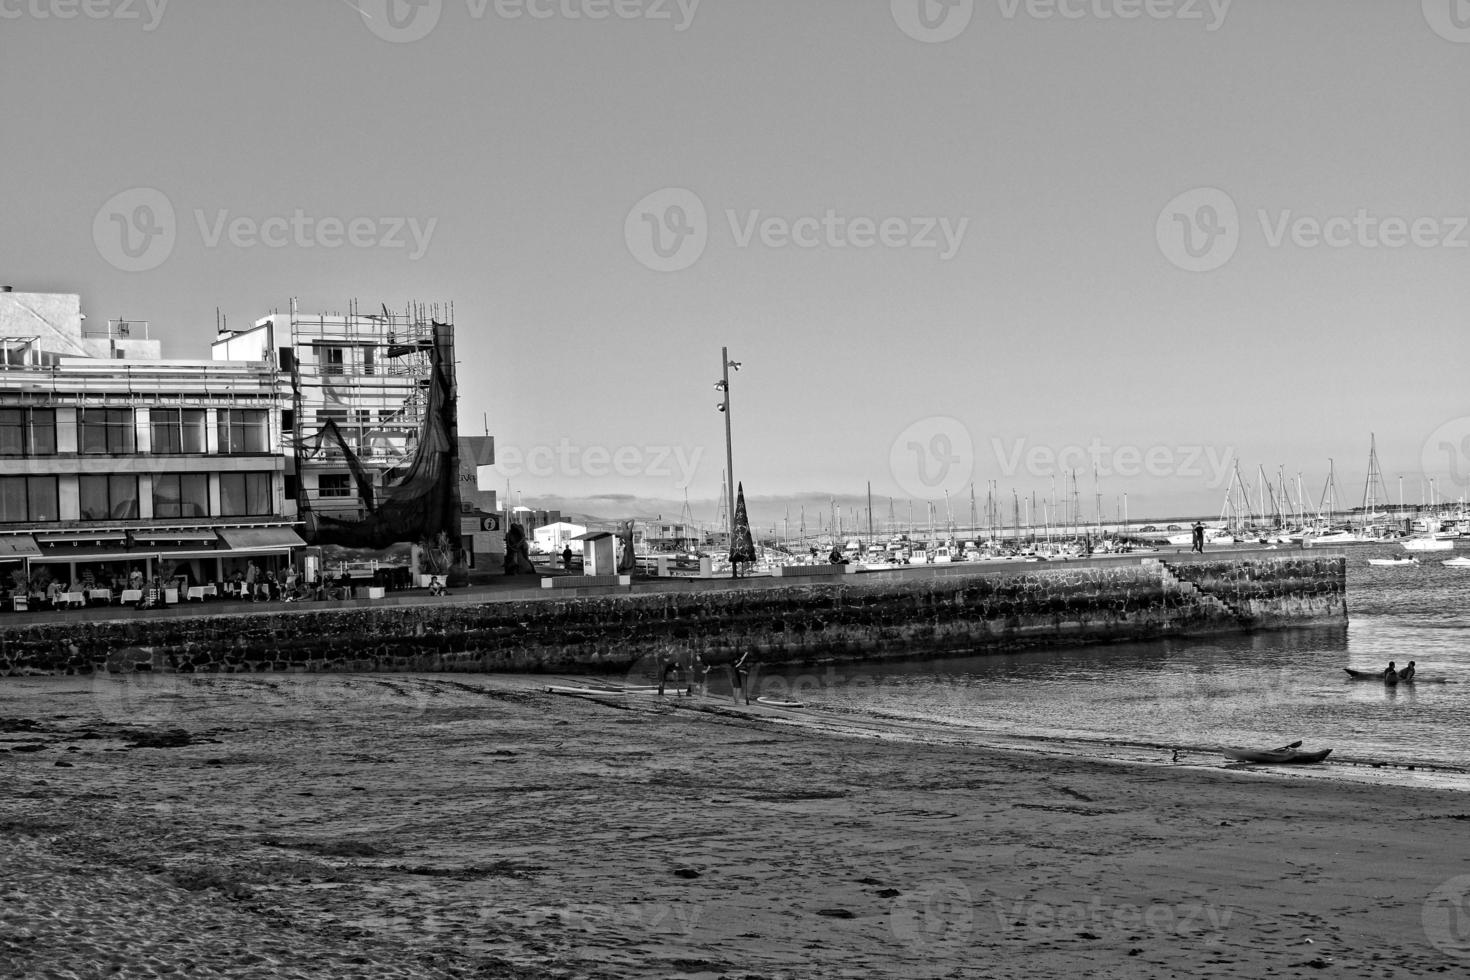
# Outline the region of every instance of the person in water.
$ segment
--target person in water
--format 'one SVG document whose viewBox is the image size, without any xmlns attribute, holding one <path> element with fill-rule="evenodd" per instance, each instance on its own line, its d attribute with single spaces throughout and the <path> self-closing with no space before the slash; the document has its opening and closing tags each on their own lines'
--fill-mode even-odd
<svg viewBox="0 0 1470 980">
<path fill-rule="evenodd" d="M 1386 680 L 1395 681 L 1398 679 L 1395 662 L 1391 661 L 1381 676 Z"/>
<path fill-rule="evenodd" d="M 1398 680 L 1403 681 L 1411 681 L 1415 674 L 1415 661 L 1410 661 L 1408 665 L 1398 672 Z"/>
</svg>

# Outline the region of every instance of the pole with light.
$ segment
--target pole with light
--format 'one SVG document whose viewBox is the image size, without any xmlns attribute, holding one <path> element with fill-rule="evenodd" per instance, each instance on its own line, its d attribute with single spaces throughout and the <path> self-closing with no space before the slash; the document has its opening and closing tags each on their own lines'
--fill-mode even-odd
<svg viewBox="0 0 1470 980">
<path fill-rule="evenodd" d="M 728 553 L 733 554 L 735 543 L 735 482 L 733 472 L 733 457 L 731 435 L 731 417 L 729 373 L 731 368 L 739 371 L 741 364 L 729 359 L 728 348 L 722 347 L 722 379 L 715 384 L 716 389 L 722 392 L 723 400 L 717 406 L 717 410 L 724 414 L 727 469 L 728 525 Z M 736 563 L 731 560 L 733 575 Z"/>
</svg>

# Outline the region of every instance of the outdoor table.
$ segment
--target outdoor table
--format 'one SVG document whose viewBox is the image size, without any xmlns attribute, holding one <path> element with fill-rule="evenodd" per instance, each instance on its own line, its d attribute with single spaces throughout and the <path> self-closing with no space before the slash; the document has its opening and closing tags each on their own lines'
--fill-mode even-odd
<svg viewBox="0 0 1470 980">
<path fill-rule="evenodd" d="M 68 592 L 60 593 L 57 599 L 57 605 L 64 605 L 76 608 L 84 606 L 87 600 L 85 593 L 78 591 Z"/>
<path fill-rule="evenodd" d="M 110 589 L 102 588 L 95 588 L 87 591 L 87 600 L 109 604 L 112 598 L 112 593 Z"/>
<path fill-rule="evenodd" d="M 190 586 L 187 591 L 187 599 L 203 601 L 207 597 L 217 597 L 218 593 L 216 588 L 213 584 L 201 586 Z"/>
<path fill-rule="evenodd" d="M 143 601 L 143 590 L 139 589 L 126 589 L 121 592 L 120 602 L 124 604 L 139 602 Z"/>
</svg>

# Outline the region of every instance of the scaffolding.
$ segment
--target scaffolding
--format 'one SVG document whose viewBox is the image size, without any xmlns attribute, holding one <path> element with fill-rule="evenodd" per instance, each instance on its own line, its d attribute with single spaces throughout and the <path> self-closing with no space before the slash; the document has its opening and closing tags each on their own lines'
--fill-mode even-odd
<svg viewBox="0 0 1470 980">
<path fill-rule="evenodd" d="M 292 378 L 294 421 L 284 428 L 301 480 L 299 491 L 305 503 L 321 512 L 340 515 L 363 514 L 359 493 L 353 488 L 352 470 L 364 470 L 374 488 L 390 487 L 415 457 L 429 411 L 435 341 L 434 322 L 453 324 L 453 304 L 414 304 L 399 313 L 382 306 L 378 312 L 365 312 L 354 302 L 344 314 L 301 314 L 293 299 L 289 320 L 291 362 L 279 365 Z"/>
</svg>

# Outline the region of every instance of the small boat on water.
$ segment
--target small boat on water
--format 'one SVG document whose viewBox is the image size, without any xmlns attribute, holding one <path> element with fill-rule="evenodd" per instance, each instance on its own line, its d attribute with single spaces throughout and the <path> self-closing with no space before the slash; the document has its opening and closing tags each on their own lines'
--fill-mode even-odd
<svg viewBox="0 0 1470 980">
<path fill-rule="evenodd" d="M 1389 567 L 1394 567 L 1415 566 L 1419 564 L 1418 559 L 1413 557 L 1398 557 L 1396 558 L 1379 558 L 1367 559 L 1367 563 L 1372 566 Z"/>
<path fill-rule="evenodd" d="M 1223 754 L 1229 759 L 1239 762 L 1259 764 L 1309 764 L 1322 762 L 1333 750 L 1300 751 L 1300 741 L 1291 745 L 1269 750 L 1223 749 Z"/>
<path fill-rule="evenodd" d="M 1470 557 L 1458 557 L 1456 558 L 1448 559 L 1441 562 L 1444 566 L 1457 568 L 1470 567 Z"/>
</svg>

